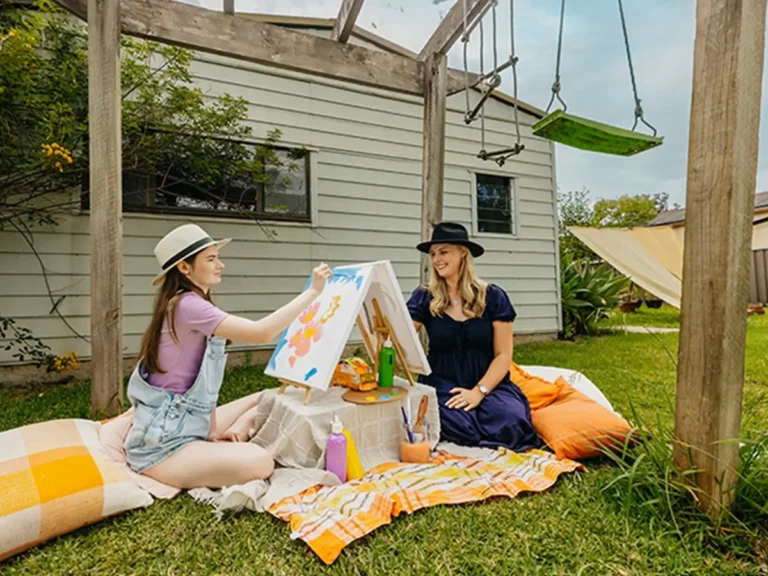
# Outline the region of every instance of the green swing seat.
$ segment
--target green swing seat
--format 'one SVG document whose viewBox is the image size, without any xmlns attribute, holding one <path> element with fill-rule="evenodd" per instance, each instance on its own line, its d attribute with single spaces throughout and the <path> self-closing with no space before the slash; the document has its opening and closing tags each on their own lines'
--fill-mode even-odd
<svg viewBox="0 0 768 576">
<path fill-rule="evenodd" d="M 630 156 L 661 145 L 663 141 L 663 137 L 652 136 L 598 122 L 566 113 L 562 110 L 558 109 L 533 125 L 533 134 L 540 137 L 583 150 L 615 155 Z"/>
</svg>

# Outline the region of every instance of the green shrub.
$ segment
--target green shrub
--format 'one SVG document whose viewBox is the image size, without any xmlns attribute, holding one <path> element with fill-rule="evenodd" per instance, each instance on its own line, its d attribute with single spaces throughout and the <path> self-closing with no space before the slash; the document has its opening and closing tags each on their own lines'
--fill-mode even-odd
<svg viewBox="0 0 768 576">
<path fill-rule="evenodd" d="M 607 317 L 610 310 L 616 307 L 620 300 L 619 294 L 626 288 L 629 279 L 618 275 L 605 263 L 595 266 L 585 259 L 574 259 L 567 253 L 560 257 L 561 275 L 561 290 L 563 325 L 563 337 L 569 339 L 579 335 L 586 335 L 594 333 L 596 323 L 603 317 Z"/>
</svg>

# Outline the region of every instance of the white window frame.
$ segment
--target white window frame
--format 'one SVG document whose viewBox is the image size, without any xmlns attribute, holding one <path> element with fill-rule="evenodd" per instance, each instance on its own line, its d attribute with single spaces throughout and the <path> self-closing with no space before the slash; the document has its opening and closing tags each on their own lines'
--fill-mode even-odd
<svg viewBox="0 0 768 576">
<path fill-rule="evenodd" d="M 520 220 L 517 178 L 515 175 L 503 171 L 490 169 L 491 170 L 474 170 L 470 171 L 472 226 L 472 231 L 474 236 L 479 237 L 505 239 L 515 239 L 519 238 Z M 480 232 L 478 222 L 477 191 L 477 174 L 503 177 L 508 178 L 510 182 L 510 189 L 512 205 L 512 230 L 509 234 L 493 232 Z"/>
</svg>

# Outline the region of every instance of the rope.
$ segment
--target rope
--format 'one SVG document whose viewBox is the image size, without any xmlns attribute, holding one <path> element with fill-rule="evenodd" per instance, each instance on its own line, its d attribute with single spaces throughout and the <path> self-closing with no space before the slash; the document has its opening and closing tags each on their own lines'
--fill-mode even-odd
<svg viewBox="0 0 768 576">
<path fill-rule="evenodd" d="M 548 113 L 556 97 L 563 106 L 563 110 L 565 113 L 567 106 L 560 96 L 561 83 L 560 80 L 560 70 L 562 47 L 563 30 L 564 22 L 565 0 L 561 0 L 561 6 L 557 54 L 555 79 L 552 88 L 552 96 L 545 113 Z"/>
<path fill-rule="evenodd" d="M 518 84 L 516 67 L 518 60 L 515 49 L 515 36 L 514 32 L 515 28 L 514 23 L 514 0 L 510 0 L 510 28 L 511 50 L 510 56 L 513 78 L 514 115 L 516 131 L 516 141 L 519 146 L 521 139 L 520 127 L 518 115 Z"/>
<path fill-rule="evenodd" d="M 653 131 L 655 137 L 658 131 L 643 118 L 643 110 L 641 105 L 641 101 L 638 95 L 632 61 L 624 13 L 622 0 L 618 0 L 619 9 L 624 40 L 632 86 L 635 103 L 635 121 L 632 130 L 634 131 L 639 120 L 641 121 Z"/>
</svg>

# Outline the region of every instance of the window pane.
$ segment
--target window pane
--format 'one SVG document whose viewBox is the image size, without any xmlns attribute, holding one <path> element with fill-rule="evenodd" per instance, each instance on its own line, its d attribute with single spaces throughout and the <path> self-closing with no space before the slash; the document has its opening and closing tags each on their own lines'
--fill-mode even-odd
<svg viewBox="0 0 768 576">
<path fill-rule="evenodd" d="M 197 212 L 224 216 L 254 218 L 267 218 L 305 221 L 309 220 L 309 154 L 302 149 L 260 148 L 264 153 L 262 160 L 264 172 L 257 175 L 218 175 L 219 181 L 211 182 L 211 170 L 204 175 L 196 171 L 194 164 L 188 164 L 184 155 L 168 154 L 165 159 L 154 166 L 127 167 L 123 171 L 123 209 L 130 212 L 170 212 L 191 213 Z M 81 203 L 83 209 L 89 209 L 88 174 L 86 170 L 83 176 Z M 242 143 L 253 150 L 254 145 Z"/>
<path fill-rule="evenodd" d="M 479 232 L 500 233 L 509 234 L 513 233 L 513 225 L 511 179 L 507 177 L 490 175 L 477 174 L 477 220 Z"/>
<path fill-rule="evenodd" d="M 309 213 L 308 198 L 308 179 L 309 175 L 307 154 L 297 159 L 296 154 L 285 150 L 276 150 L 276 155 L 281 166 L 268 166 L 266 170 L 268 181 L 265 185 L 264 210 L 267 214 L 277 214 L 295 217 L 308 217 Z"/>
</svg>

